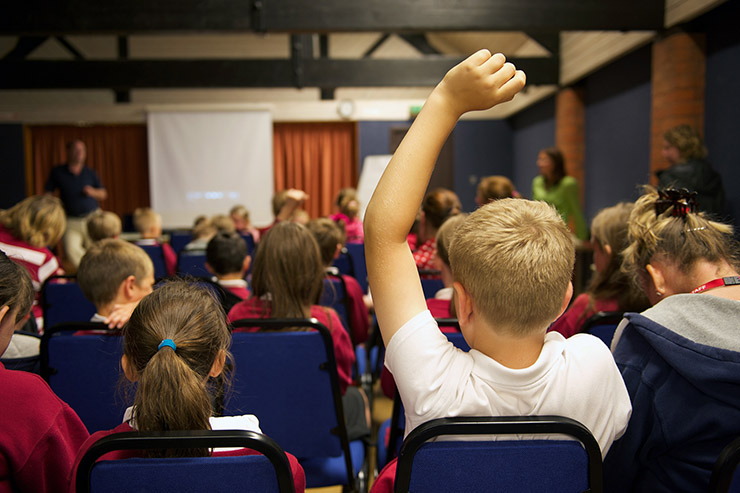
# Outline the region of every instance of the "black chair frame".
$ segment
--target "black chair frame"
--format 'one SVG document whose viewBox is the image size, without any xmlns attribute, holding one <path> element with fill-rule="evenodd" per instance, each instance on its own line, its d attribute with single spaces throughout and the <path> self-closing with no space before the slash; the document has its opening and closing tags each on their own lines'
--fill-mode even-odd
<svg viewBox="0 0 740 493">
<path fill-rule="evenodd" d="M 723 449 L 715 463 L 710 480 L 709 492 L 724 493 L 729 491 L 737 468 L 740 463 L 740 436 L 730 443 Z"/>
<path fill-rule="evenodd" d="M 76 492 L 90 492 L 90 479 L 92 470 L 97 460 L 107 453 L 117 450 L 144 450 L 149 449 L 239 447 L 253 449 L 267 457 L 274 466 L 279 489 L 281 493 L 294 493 L 295 489 L 290 464 L 286 454 L 275 441 L 264 435 L 255 432 L 242 430 L 197 430 L 197 431 L 129 432 L 118 433 L 107 436 L 95 442 L 82 458 L 76 472 Z"/>
<path fill-rule="evenodd" d="M 401 446 L 397 467 L 394 489 L 395 493 L 408 492 L 411 478 L 411 473 L 414 456 L 421 446 L 428 441 L 441 435 L 470 435 L 563 434 L 576 438 L 585 447 L 589 465 L 588 476 L 591 493 L 601 493 L 603 489 L 602 481 L 603 473 L 602 457 L 599 444 L 586 427 L 573 419 L 557 416 L 514 416 L 512 417 L 463 417 L 434 419 L 419 426 L 408 435 Z"/>
<path fill-rule="evenodd" d="M 585 321 L 581 329 L 581 333 L 590 333 L 592 327 L 599 325 L 614 324 L 618 324 L 624 317 L 625 312 L 619 311 L 605 312 L 601 311 L 594 314 Z"/>
<path fill-rule="evenodd" d="M 322 324 L 315 318 L 305 319 L 252 318 L 251 318 L 234 320 L 231 324 L 234 329 L 246 327 L 255 327 L 261 330 L 271 330 L 278 331 L 290 327 L 303 327 L 317 330 L 321 335 L 326 350 L 327 360 L 319 366 L 323 370 L 328 371 L 331 382 L 335 413 L 338 425 L 336 429 L 332 430 L 339 438 L 344 457 L 347 474 L 347 483 L 353 491 L 361 491 L 361 486 L 356 483 L 350 451 L 350 444 L 345 423 L 344 411 L 342 401 L 332 338 L 328 328 Z"/>
</svg>

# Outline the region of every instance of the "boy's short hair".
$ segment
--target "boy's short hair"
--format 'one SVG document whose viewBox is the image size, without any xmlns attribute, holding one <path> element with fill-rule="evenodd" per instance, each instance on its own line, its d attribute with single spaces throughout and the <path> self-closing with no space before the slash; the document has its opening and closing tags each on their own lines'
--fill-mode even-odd
<svg viewBox="0 0 740 493">
<path fill-rule="evenodd" d="M 206 260 L 216 275 L 224 275 L 241 272 L 246 257 L 248 253 L 245 240 L 238 234 L 233 232 L 219 232 L 208 242 L 206 250 Z"/>
<path fill-rule="evenodd" d="M 88 217 L 87 224 L 87 229 L 90 239 L 94 242 L 109 238 L 115 238 L 121 234 L 122 230 L 122 223 L 120 218 L 115 212 L 97 210 Z"/>
<path fill-rule="evenodd" d="M 149 207 L 142 208 L 138 208 L 134 211 L 133 218 L 134 229 L 142 234 L 151 230 L 156 225 L 161 224 L 161 216 Z"/>
<path fill-rule="evenodd" d="M 575 248 L 569 230 L 556 210 L 545 202 L 516 199 L 502 199 L 485 205 L 474 212 L 457 228 L 450 247 L 450 261 L 453 278 L 465 287 L 480 315 L 487 321 L 515 335 L 525 336 L 545 329 L 559 314 L 572 274 L 575 257 Z"/>
<path fill-rule="evenodd" d="M 233 220 L 231 217 L 224 214 L 218 214 L 211 217 L 210 222 L 215 228 L 218 232 L 235 232 L 236 228 Z"/>
<path fill-rule="evenodd" d="M 129 276 L 133 274 L 139 284 L 150 274 L 154 271 L 152 261 L 145 251 L 136 245 L 120 239 L 104 239 L 92 245 L 81 259 L 77 274 L 77 280 L 86 298 L 98 307 L 109 303 L 113 301 L 121 284 Z"/>
<path fill-rule="evenodd" d="M 307 227 L 318 243 L 323 264 L 328 266 L 332 264 L 337 248 L 338 244 L 344 245 L 345 241 L 344 233 L 337 223 L 328 218 L 320 218 L 309 221 Z"/>
</svg>

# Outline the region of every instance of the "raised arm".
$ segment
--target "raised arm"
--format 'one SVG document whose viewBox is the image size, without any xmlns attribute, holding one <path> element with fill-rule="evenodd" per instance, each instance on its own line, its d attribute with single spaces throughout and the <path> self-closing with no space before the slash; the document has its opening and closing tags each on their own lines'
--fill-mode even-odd
<svg viewBox="0 0 740 493">
<path fill-rule="evenodd" d="M 440 149 L 461 115 L 471 110 L 483 110 L 512 99 L 525 83 L 524 73 L 516 70 L 501 54 L 491 55 L 488 50 L 480 50 L 449 71 L 433 91 L 388 165 L 369 203 L 364 217 L 365 241 L 368 275 L 381 333 L 386 344 L 400 327 L 412 317 L 426 309 L 418 273 L 406 239 L 423 198 Z"/>
</svg>

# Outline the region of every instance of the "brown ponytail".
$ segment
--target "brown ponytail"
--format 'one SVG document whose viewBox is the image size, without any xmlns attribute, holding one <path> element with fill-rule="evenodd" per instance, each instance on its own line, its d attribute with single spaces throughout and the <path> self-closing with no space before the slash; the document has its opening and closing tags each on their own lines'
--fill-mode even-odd
<svg viewBox="0 0 740 493">
<path fill-rule="evenodd" d="M 209 372 L 223 350 L 227 354 L 230 338 L 225 315 L 219 303 L 208 290 L 191 285 L 183 281 L 174 281 L 166 284 L 144 298 L 134 311 L 124 330 L 124 353 L 132 370 L 139 377 L 134 404 L 134 419 L 137 429 L 142 431 L 199 430 L 210 429 L 209 419 L 212 414 L 212 405 L 208 386 Z M 168 450 L 151 454 L 159 457 L 208 456 L 208 450 Z M 172 340 L 177 349 L 165 346 L 157 349 L 164 339 Z"/>
</svg>

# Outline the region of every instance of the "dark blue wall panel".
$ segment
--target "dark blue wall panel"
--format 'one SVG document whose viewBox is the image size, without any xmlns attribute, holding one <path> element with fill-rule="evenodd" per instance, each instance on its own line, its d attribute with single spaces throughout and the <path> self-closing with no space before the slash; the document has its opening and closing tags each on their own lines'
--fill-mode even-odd
<svg viewBox="0 0 740 493">
<path fill-rule="evenodd" d="M 645 47 L 595 73 L 585 80 L 586 108 L 584 190 L 584 213 L 589 222 L 599 210 L 622 201 L 634 201 L 639 195 L 638 186 L 649 181 L 651 84 L 651 47 Z"/>
<path fill-rule="evenodd" d="M 538 173 L 536 162 L 537 156 L 540 150 L 554 145 L 555 139 L 555 101 L 552 97 L 521 112 L 509 119 L 513 134 L 513 169 L 512 178 L 519 192 L 525 197 L 531 197 L 532 191 L 531 182 Z"/>
<path fill-rule="evenodd" d="M 26 197 L 26 190 L 23 135 L 23 128 L 21 124 L 0 124 L 0 177 L 0 209 L 8 208 Z"/>
</svg>

